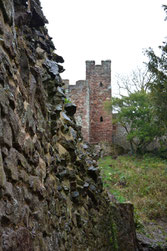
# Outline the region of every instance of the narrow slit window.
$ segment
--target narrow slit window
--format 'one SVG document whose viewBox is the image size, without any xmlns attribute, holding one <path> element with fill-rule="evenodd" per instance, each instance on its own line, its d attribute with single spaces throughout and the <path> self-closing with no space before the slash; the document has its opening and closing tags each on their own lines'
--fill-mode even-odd
<svg viewBox="0 0 167 251">
<path fill-rule="evenodd" d="M 103 117 L 101 115 L 100 120 L 100 122 L 103 122 Z"/>
<path fill-rule="evenodd" d="M 115 132 L 116 129 L 116 125 L 113 125 L 112 127 Z"/>
<path fill-rule="evenodd" d="M 100 83 L 100 87 L 103 87 L 103 83 L 101 81 Z"/>
</svg>

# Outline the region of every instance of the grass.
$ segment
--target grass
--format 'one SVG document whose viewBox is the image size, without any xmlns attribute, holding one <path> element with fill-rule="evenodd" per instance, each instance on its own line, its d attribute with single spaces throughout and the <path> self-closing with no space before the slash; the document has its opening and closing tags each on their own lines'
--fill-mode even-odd
<svg viewBox="0 0 167 251">
<path fill-rule="evenodd" d="M 151 220 L 155 220 L 161 218 L 167 218 L 167 160 L 164 160 L 151 155 L 137 156 L 120 156 L 116 159 L 112 159 L 111 156 L 103 158 L 99 160 L 99 166 L 101 169 L 101 173 L 104 185 L 105 188 L 112 194 L 113 194 L 118 201 L 121 202 L 131 201 L 134 205 L 135 211 L 135 218 L 140 226 L 140 219 L 142 223 Z"/>
</svg>

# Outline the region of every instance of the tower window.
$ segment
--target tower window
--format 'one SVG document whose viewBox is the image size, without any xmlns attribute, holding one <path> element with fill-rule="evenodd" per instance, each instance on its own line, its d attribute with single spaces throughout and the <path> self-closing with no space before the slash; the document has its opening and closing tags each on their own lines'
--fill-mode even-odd
<svg viewBox="0 0 167 251">
<path fill-rule="evenodd" d="M 103 85 L 103 83 L 101 81 L 99 85 L 100 85 L 101 88 Z"/>
<path fill-rule="evenodd" d="M 100 120 L 100 122 L 103 122 L 103 117 L 101 115 Z"/>
<path fill-rule="evenodd" d="M 113 125 L 112 128 L 115 132 L 116 129 L 116 125 Z"/>
</svg>

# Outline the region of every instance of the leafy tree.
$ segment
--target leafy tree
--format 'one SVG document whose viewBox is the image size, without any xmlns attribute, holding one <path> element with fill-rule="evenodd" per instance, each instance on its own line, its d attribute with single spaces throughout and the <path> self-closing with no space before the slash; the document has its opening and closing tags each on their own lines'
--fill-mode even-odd
<svg viewBox="0 0 167 251">
<path fill-rule="evenodd" d="M 149 95 L 145 90 L 141 90 L 130 94 L 129 96 L 123 96 L 119 98 L 112 98 L 110 105 L 118 112 L 115 119 L 114 119 L 113 123 L 120 123 L 125 129 L 127 133 L 127 139 L 130 143 L 132 152 L 144 152 L 149 144 L 157 137 L 163 134 L 162 130 L 159 127 L 159 122 L 155 119 L 154 114 L 152 110 L 152 105 L 150 101 Z"/>
<path fill-rule="evenodd" d="M 157 117 L 159 119 L 159 123 L 165 127 L 167 127 L 167 76 L 167 41 L 165 41 L 162 46 L 159 46 L 160 52 L 160 56 L 156 55 L 152 48 L 149 48 L 146 52 L 146 53 L 149 58 L 148 68 L 150 72 L 152 75 L 152 81 L 148 82 L 148 86 L 151 92 L 152 100 L 154 102 L 154 106 Z M 167 5 L 163 5 L 164 9 L 166 13 L 166 19 L 164 20 L 167 20 Z"/>
<path fill-rule="evenodd" d="M 149 144 L 155 139 L 163 135 L 165 131 L 160 127 L 156 116 L 155 115 L 151 97 L 151 93 L 147 91 L 147 81 L 152 80 L 149 74 L 144 73 L 143 78 L 139 78 L 139 74 L 142 70 L 132 73 L 133 78 L 123 78 L 119 79 L 119 88 L 127 90 L 127 95 L 121 95 L 118 97 L 113 97 L 112 100 L 105 103 L 105 107 L 110 113 L 113 109 L 116 113 L 116 117 L 115 115 L 113 119 L 113 123 L 119 123 L 125 130 L 127 134 L 127 139 L 130 144 L 132 152 L 144 152 Z M 135 85 L 131 85 L 135 80 Z"/>
</svg>

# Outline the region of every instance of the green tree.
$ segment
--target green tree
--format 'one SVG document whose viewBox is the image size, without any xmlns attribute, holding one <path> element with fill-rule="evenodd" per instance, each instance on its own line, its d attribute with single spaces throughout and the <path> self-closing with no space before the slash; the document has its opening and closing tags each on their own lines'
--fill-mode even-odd
<svg viewBox="0 0 167 251">
<path fill-rule="evenodd" d="M 148 86 L 151 92 L 152 100 L 154 104 L 154 108 L 158 119 L 161 126 L 167 127 L 167 41 L 165 41 L 162 46 L 159 46 L 160 52 L 160 56 L 157 56 L 152 48 L 149 48 L 146 52 L 147 56 L 149 57 L 148 68 L 150 72 L 152 75 L 152 81 L 148 82 Z M 164 9 L 166 13 L 166 21 L 167 19 L 167 5 L 163 5 Z"/>
<path fill-rule="evenodd" d="M 124 96 L 113 98 L 110 102 L 106 103 L 106 109 L 113 109 L 117 112 L 116 116 L 113 121 L 113 123 L 119 123 L 125 130 L 127 134 L 127 139 L 130 144 L 132 152 L 139 152 L 141 153 L 145 151 L 147 146 L 155 139 L 163 134 L 162 130 L 159 127 L 158 121 L 156 119 L 153 112 L 152 105 L 150 98 L 150 94 L 143 89 L 130 94 L 128 96 Z"/>
<path fill-rule="evenodd" d="M 158 119 L 155 113 L 155 109 L 152 100 L 151 92 L 148 91 L 148 85 L 152 80 L 153 75 L 149 73 L 146 67 L 144 68 L 138 68 L 132 72 L 129 76 L 117 76 L 117 81 L 119 92 L 119 97 L 112 97 L 112 100 L 105 103 L 105 107 L 108 112 L 112 112 L 117 113 L 113 117 L 113 123 L 121 125 L 125 130 L 127 134 L 127 139 L 130 144 L 132 152 L 144 152 L 149 144 L 154 140 L 164 135 L 164 128 L 160 126 Z M 122 90 L 123 90 L 124 95 L 121 94 Z"/>
</svg>

